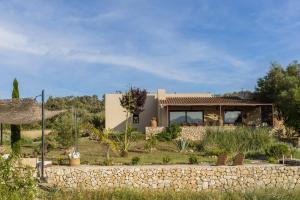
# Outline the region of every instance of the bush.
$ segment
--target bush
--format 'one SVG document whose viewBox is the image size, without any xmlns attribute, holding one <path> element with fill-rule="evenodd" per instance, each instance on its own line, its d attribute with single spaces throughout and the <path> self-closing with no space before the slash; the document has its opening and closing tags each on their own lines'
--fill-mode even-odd
<svg viewBox="0 0 300 200">
<path fill-rule="evenodd" d="M 23 166 L 19 162 L 18 157 L 10 157 L 5 161 L 1 156 L 0 159 L 0 195 L 1 199 L 23 199 L 27 200 L 35 199 L 37 192 L 37 182 L 36 178 L 34 178 L 33 174 L 34 170 L 32 168 Z"/>
<path fill-rule="evenodd" d="M 140 157 L 136 157 L 138 156 L 134 157 L 133 157 L 131 161 L 132 165 L 136 165 L 140 164 L 140 159 L 141 161 Z"/>
<path fill-rule="evenodd" d="M 198 164 L 198 161 L 197 156 L 193 155 L 192 154 L 189 158 L 189 164 Z"/>
<path fill-rule="evenodd" d="M 163 164 L 167 164 L 170 163 L 171 159 L 169 156 L 164 156 L 163 159 Z"/>
<path fill-rule="evenodd" d="M 273 158 L 278 159 L 282 157 L 282 155 L 286 155 L 290 152 L 289 147 L 285 144 L 276 144 L 271 146 L 267 149 L 266 150 L 266 155 L 269 157 Z"/>
<path fill-rule="evenodd" d="M 111 166 L 112 164 L 112 159 L 104 159 L 103 164 L 103 165 L 107 166 Z"/>
<path fill-rule="evenodd" d="M 274 139 L 271 132 L 268 128 L 246 128 L 240 127 L 230 130 L 225 130 L 220 128 L 214 129 L 213 128 L 207 129 L 203 139 L 201 143 L 203 147 L 203 149 L 209 153 L 215 154 L 219 152 L 235 153 L 238 152 L 263 152 L 264 154 L 265 149 L 269 147 L 270 145 L 274 143 Z"/>
<path fill-rule="evenodd" d="M 151 133 L 146 141 L 145 149 L 149 150 L 150 152 L 154 152 L 153 151 L 157 145 L 158 141 L 156 137 L 153 133 Z"/>
<path fill-rule="evenodd" d="M 180 135 L 182 130 L 179 124 L 172 124 L 171 126 L 166 128 L 165 130 L 161 132 L 156 135 L 157 139 L 161 141 L 170 141 L 174 139 L 177 139 Z"/>
</svg>

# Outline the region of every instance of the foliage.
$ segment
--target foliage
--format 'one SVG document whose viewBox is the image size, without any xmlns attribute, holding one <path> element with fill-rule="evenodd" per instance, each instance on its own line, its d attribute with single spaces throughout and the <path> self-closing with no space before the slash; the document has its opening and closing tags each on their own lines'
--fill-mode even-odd
<svg viewBox="0 0 300 200">
<path fill-rule="evenodd" d="M 103 164 L 103 165 L 107 166 L 111 166 L 112 164 L 112 159 L 104 159 Z"/>
<path fill-rule="evenodd" d="M 0 157 L 0 193 L 1 199 L 5 200 L 16 199 L 23 199 L 28 200 L 35 199 L 37 192 L 37 182 L 36 178 L 34 178 L 33 174 L 34 170 L 31 168 L 23 166 L 19 163 L 18 157 L 14 156 L 5 160 Z"/>
<path fill-rule="evenodd" d="M 189 146 L 189 141 L 183 138 L 180 139 L 175 141 L 177 147 L 180 153 L 181 152 L 185 152 L 186 150 Z"/>
<path fill-rule="evenodd" d="M 170 163 L 171 159 L 169 156 L 164 156 L 163 159 L 163 164 L 167 164 Z"/>
<path fill-rule="evenodd" d="M 138 114 L 140 113 L 145 109 L 143 108 L 147 97 L 147 92 L 145 89 L 135 88 L 131 87 L 128 91 L 124 93 L 120 99 L 120 103 L 123 108 L 127 111 L 132 114 Z"/>
<path fill-rule="evenodd" d="M 67 110 L 71 111 L 72 107 L 76 108 L 78 112 L 78 116 L 83 124 L 90 124 L 97 128 L 102 130 L 104 127 L 104 101 L 99 99 L 96 95 L 91 96 L 74 96 L 58 97 L 54 97 L 50 96 L 47 100 L 45 104 L 46 109 L 51 110 Z M 22 125 L 22 128 L 29 130 L 36 129 L 40 129 L 42 125 L 39 122 L 35 123 L 26 125 Z M 46 120 L 46 127 L 52 129 L 55 118 Z"/>
<path fill-rule="evenodd" d="M 290 153 L 289 147 L 285 144 L 275 144 L 271 146 L 267 149 L 266 150 L 266 154 L 269 158 L 270 157 L 277 159 L 281 158 L 284 155 L 288 155 L 286 154 Z"/>
<path fill-rule="evenodd" d="M 128 140 L 128 135 L 130 131 L 129 117 L 133 114 L 139 114 L 145 109 L 143 109 L 147 96 L 147 91 L 144 89 L 142 89 L 130 87 L 128 91 L 124 93 L 120 99 L 120 103 L 122 107 L 126 110 L 126 122 L 124 136 L 124 140 L 123 144 L 122 153 L 124 156 L 128 154 L 128 147 L 129 149 Z"/>
<path fill-rule="evenodd" d="M 254 95 L 252 91 L 246 90 L 245 91 L 241 91 L 228 93 L 223 94 L 224 97 L 238 97 L 246 99 L 253 99 Z"/>
<path fill-rule="evenodd" d="M 149 150 L 151 151 L 149 152 L 153 152 L 153 151 L 157 145 L 158 143 L 158 141 L 156 135 L 152 133 L 150 133 L 146 141 L 146 143 L 145 148 Z"/>
<path fill-rule="evenodd" d="M 110 129 L 104 129 L 103 133 L 102 131 L 101 133 L 100 130 L 96 128 L 93 128 L 93 132 L 99 140 L 100 142 L 106 146 L 106 159 L 109 160 L 110 160 L 110 150 L 114 151 L 112 152 L 117 152 L 118 148 L 118 143 L 113 140 L 112 140 L 110 136 L 111 136 L 112 132 Z"/>
<path fill-rule="evenodd" d="M 58 190 L 55 192 L 49 192 L 44 194 L 40 199 L 65 200 L 107 200 L 149 200 L 214 200 L 212 199 L 221 200 L 239 200 L 243 199 L 254 200 L 292 200 L 299 199 L 300 193 L 300 189 L 296 188 L 291 190 L 287 189 L 279 188 L 257 189 L 253 191 L 251 190 L 243 192 L 235 191 L 227 191 L 223 192 L 215 191 L 201 191 L 197 192 L 189 191 L 179 191 L 175 192 L 171 190 L 157 191 L 159 190 L 138 190 L 124 189 L 118 188 L 120 189 L 108 190 L 104 189 L 100 190 L 84 190 L 80 189 L 74 190 Z"/>
<path fill-rule="evenodd" d="M 140 164 L 140 159 L 141 161 L 140 157 L 135 156 L 135 157 L 132 158 L 131 163 L 132 165 L 136 165 Z"/>
<path fill-rule="evenodd" d="M 177 139 L 180 135 L 182 130 L 179 124 L 174 123 L 170 125 L 171 126 L 166 128 L 166 129 L 161 132 L 157 134 L 157 139 L 161 141 L 172 141 L 170 140 Z"/>
<path fill-rule="evenodd" d="M 127 129 L 127 132 L 122 133 L 117 135 L 117 139 L 121 150 L 121 156 L 126 157 L 128 154 L 128 150 L 130 147 L 130 146 L 135 139 L 134 134 L 135 130 L 130 124 Z"/>
<path fill-rule="evenodd" d="M 57 135 L 57 139 L 58 143 L 64 147 L 69 147 L 73 145 L 75 140 L 72 129 L 73 123 L 72 125 L 72 120 L 71 113 L 67 113 L 58 117 L 54 120 L 53 127 L 52 126 L 54 133 L 58 134 Z"/>
<path fill-rule="evenodd" d="M 189 164 L 198 164 L 198 161 L 197 156 L 193 155 L 192 154 L 189 158 Z"/>
<path fill-rule="evenodd" d="M 278 117 L 283 117 L 284 121 L 286 125 L 293 128 L 298 131 L 300 130 L 300 65 L 296 61 L 283 68 L 280 64 L 273 63 L 267 75 L 259 79 L 257 83 L 256 92 L 256 97 L 263 101 L 270 102 L 274 102 L 277 106 L 278 113 Z"/>
<path fill-rule="evenodd" d="M 18 156 L 21 152 L 20 142 L 21 138 L 21 126 L 19 125 L 11 125 L 11 146 L 13 153 L 18 154 Z M 13 84 L 12 99 L 16 101 L 17 99 L 18 101 L 20 97 L 19 92 L 19 88 L 17 79 L 14 79 Z"/>
<path fill-rule="evenodd" d="M 202 141 L 201 144 L 205 152 L 212 154 L 217 155 L 222 152 L 233 153 L 242 152 L 246 153 L 247 152 L 265 152 L 263 151 L 275 141 L 269 129 L 267 128 L 254 128 L 238 127 L 231 130 L 226 130 L 219 128 L 211 128 L 207 129 Z"/>
</svg>

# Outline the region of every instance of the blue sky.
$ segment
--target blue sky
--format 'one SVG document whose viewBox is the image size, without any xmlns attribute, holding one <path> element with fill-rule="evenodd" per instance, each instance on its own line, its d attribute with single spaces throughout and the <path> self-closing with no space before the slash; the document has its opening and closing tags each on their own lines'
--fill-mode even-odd
<svg viewBox="0 0 300 200">
<path fill-rule="evenodd" d="M 20 92 L 22 97 L 38 95 L 43 87 L 47 94 L 55 96 L 78 95 L 100 95 L 118 90 L 125 90 L 129 84 L 154 91 L 158 88 L 165 88 L 171 92 L 204 92 L 221 93 L 243 89 L 253 89 L 257 79 L 265 74 L 269 68 L 271 62 L 277 62 L 285 65 L 294 60 L 299 60 L 300 52 L 300 0 L 254 1 L 172 0 L 147 0 L 68 1 L 56 0 L 42 1 L 38 0 L 18 1 L 0 0 L 0 98 L 9 98 L 12 87 L 12 80 L 16 77 L 20 83 Z"/>
</svg>

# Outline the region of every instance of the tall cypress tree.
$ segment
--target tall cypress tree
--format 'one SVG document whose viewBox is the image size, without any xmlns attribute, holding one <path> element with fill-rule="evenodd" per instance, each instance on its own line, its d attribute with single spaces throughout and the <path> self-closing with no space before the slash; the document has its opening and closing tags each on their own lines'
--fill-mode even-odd
<svg viewBox="0 0 300 200">
<path fill-rule="evenodd" d="M 18 154 L 22 153 L 21 152 L 20 144 L 21 136 L 21 126 L 19 125 L 11 125 L 11 146 L 13 153 Z M 14 79 L 13 84 L 12 99 L 15 100 L 19 100 L 19 90 L 18 83 L 17 79 Z"/>
</svg>

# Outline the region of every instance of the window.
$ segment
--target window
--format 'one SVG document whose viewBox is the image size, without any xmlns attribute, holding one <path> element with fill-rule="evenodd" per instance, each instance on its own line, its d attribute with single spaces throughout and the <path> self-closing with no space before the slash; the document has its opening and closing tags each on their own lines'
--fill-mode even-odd
<svg viewBox="0 0 300 200">
<path fill-rule="evenodd" d="M 170 112 L 170 124 L 176 123 L 179 124 L 185 123 L 186 121 L 185 111 L 174 111 Z"/>
<path fill-rule="evenodd" d="M 133 124 L 139 124 L 139 115 L 137 114 L 133 114 L 133 119 L 132 117 L 133 121 Z"/>
<path fill-rule="evenodd" d="M 227 124 L 237 124 L 242 123 L 242 112 L 240 111 L 225 111 L 224 114 L 224 123 Z"/>
<path fill-rule="evenodd" d="M 169 116 L 169 120 L 170 124 L 174 123 L 181 124 L 194 124 L 198 125 L 203 124 L 203 112 L 201 111 L 170 111 Z"/>
<path fill-rule="evenodd" d="M 187 123 L 198 124 L 202 124 L 203 120 L 203 112 L 201 111 L 192 112 L 188 111 L 186 112 L 187 118 Z"/>
</svg>

